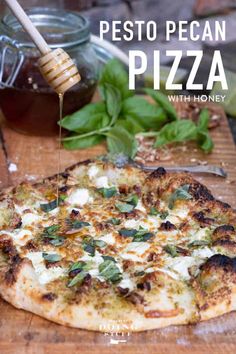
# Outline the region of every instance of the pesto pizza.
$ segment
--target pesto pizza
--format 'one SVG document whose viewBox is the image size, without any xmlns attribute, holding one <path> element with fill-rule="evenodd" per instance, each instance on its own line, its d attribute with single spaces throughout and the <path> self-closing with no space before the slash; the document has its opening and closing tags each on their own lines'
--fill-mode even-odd
<svg viewBox="0 0 236 354">
<path fill-rule="evenodd" d="M 161 167 L 150 174 L 129 165 L 119 168 L 113 164 L 97 160 L 79 163 L 59 175 L 59 187 L 57 175 L 34 184 L 24 183 L 2 191 L 0 195 L 0 293 L 2 298 L 17 308 L 26 310 L 63 325 L 98 331 L 117 328 L 109 323 L 122 323 L 123 331 L 139 331 L 180 324 L 191 324 L 210 319 L 236 309 L 236 214 L 230 206 L 214 198 L 209 190 L 186 173 L 168 173 Z"/>
</svg>

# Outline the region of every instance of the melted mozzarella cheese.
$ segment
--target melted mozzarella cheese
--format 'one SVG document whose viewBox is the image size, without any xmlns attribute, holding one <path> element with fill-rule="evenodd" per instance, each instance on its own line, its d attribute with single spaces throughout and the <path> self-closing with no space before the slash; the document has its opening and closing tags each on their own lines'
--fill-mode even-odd
<svg viewBox="0 0 236 354">
<path fill-rule="evenodd" d="M 89 191 L 88 190 L 83 188 L 84 189 L 78 189 L 71 193 L 69 197 L 67 198 L 67 202 L 70 204 L 74 205 L 78 205 L 82 206 L 85 205 L 85 204 L 93 201 L 93 198 L 89 195 Z"/>
<path fill-rule="evenodd" d="M 193 257 L 204 258 L 208 258 L 212 257 L 215 253 L 208 247 L 204 247 L 204 248 L 197 249 L 193 251 L 192 255 Z"/>
<path fill-rule="evenodd" d="M 182 257 L 177 257 L 170 259 L 168 259 L 167 264 L 167 268 L 165 269 L 170 270 L 176 272 L 179 276 L 185 280 L 189 280 L 190 279 L 190 275 L 188 269 L 193 266 L 195 265 L 199 266 L 202 262 L 202 260 L 197 259 L 193 257 L 188 256 L 184 256 Z"/>
<path fill-rule="evenodd" d="M 33 238 L 32 232 L 29 230 L 23 229 L 21 230 L 17 229 L 12 232 L 5 231 L 1 231 L 0 234 L 5 234 L 9 236 L 13 239 L 14 243 L 17 248 L 25 245 L 29 240 Z"/>
<path fill-rule="evenodd" d="M 150 248 L 150 244 L 145 242 L 133 242 L 129 244 L 120 255 L 123 259 L 127 259 L 129 260 L 143 262 L 145 257 L 144 256 L 145 252 Z"/>
<path fill-rule="evenodd" d="M 59 278 L 60 277 L 66 274 L 66 270 L 60 267 L 54 267 L 47 269 L 42 255 L 42 252 L 30 252 L 25 256 L 29 259 L 30 259 L 37 275 L 39 283 L 43 285 L 48 283 Z M 47 252 L 48 254 L 52 253 L 53 254 L 55 252 Z"/>
<path fill-rule="evenodd" d="M 103 235 L 99 237 L 99 240 L 101 240 L 105 242 L 110 245 L 114 245 L 116 241 L 113 235 L 111 234 L 113 233 L 108 233 L 110 234 Z"/>
<path fill-rule="evenodd" d="M 102 176 L 98 178 L 97 178 L 95 182 L 96 187 L 99 188 L 109 188 L 108 179 L 108 177 L 106 176 Z"/>
<path fill-rule="evenodd" d="M 209 233 L 210 229 L 206 227 L 207 228 L 203 228 L 197 231 L 191 233 L 191 239 L 194 241 L 195 240 L 199 241 L 204 240 L 209 236 Z"/>
</svg>

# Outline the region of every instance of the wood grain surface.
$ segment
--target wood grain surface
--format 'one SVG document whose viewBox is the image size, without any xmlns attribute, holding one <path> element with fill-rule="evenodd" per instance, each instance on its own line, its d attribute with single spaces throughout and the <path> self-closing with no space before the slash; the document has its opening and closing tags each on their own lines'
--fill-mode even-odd
<svg viewBox="0 0 236 354">
<path fill-rule="evenodd" d="M 54 324 L 30 313 L 15 309 L 10 305 L 0 300 L 0 353 L 7 354 L 40 354 L 51 353 L 64 354 L 68 352 L 73 353 L 113 354 L 122 352 L 126 354 L 137 353 L 147 354 L 182 353 L 236 353 L 236 313 L 232 313 L 210 321 L 193 326 L 173 326 L 164 329 L 133 334 L 123 336 L 98 333 L 68 328 Z M 2 125 L 1 133 L 2 137 L 0 145 L 0 188 L 12 184 L 16 184 L 25 179 L 33 180 L 56 173 L 58 166 L 58 142 L 56 138 L 50 138 L 32 137 L 21 135 Z M 214 152 L 208 156 L 189 145 L 184 149 L 176 149 L 172 154 L 172 160 L 158 163 L 160 165 L 194 164 L 198 161 L 207 161 L 212 164 L 223 166 L 229 176 L 226 180 L 218 177 L 198 175 L 196 178 L 210 187 L 214 193 L 216 197 L 230 203 L 236 209 L 236 151 L 226 118 L 221 110 L 218 111 L 223 116 L 221 126 L 212 131 L 212 136 L 215 143 Z M 62 161 L 61 170 L 76 162 L 96 156 L 105 152 L 105 144 L 94 148 L 78 151 L 61 151 Z M 11 163 L 15 163 L 18 171 L 10 173 L 8 168 Z"/>
</svg>

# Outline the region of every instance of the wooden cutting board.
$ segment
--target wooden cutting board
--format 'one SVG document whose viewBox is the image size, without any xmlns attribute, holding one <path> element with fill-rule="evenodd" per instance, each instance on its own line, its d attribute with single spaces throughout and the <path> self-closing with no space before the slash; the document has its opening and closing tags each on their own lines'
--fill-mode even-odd
<svg viewBox="0 0 236 354">
<path fill-rule="evenodd" d="M 81 330 L 68 328 L 54 324 L 37 316 L 14 308 L 0 299 L 0 353 L 7 354 L 55 353 L 60 354 L 68 352 L 77 353 L 109 354 L 122 352 L 126 354 L 135 353 L 149 354 L 180 353 L 232 353 L 236 351 L 236 313 L 232 313 L 210 321 L 193 326 L 174 326 L 163 329 L 121 336 L 97 333 Z M 3 125 L 1 130 L 2 138 L 0 142 L 0 188 L 9 185 L 18 183 L 25 179 L 33 181 L 38 178 L 55 174 L 58 167 L 58 143 L 56 138 L 50 138 L 32 137 L 21 135 L 9 129 Z M 236 209 L 236 150 L 225 115 L 219 107 L 218 112 L 222 117 L 222 125 L 211 132 L 215 145 L 214 151 L 209 157 L 198 150 L 194 150 L 187 147 L 187 151 L 177 150 L 171 161 L 161 161 L 159 165 L 195 164 L 195 161 L 204 161 L 224 167 L 228 174 L 228 179 L 223 179 L 219 177 L 199 175 L 195 177 L 208 186 L 218 198 L 230 203 Z M 62 169 L 76 162 L 102 154 L 106 151 L 104 144 L 93 148 L 79 151 L 62 151 Z M 10 173 L 8 169 L 11 163 L 17 164 L 17 171 Z"/>
</svg>

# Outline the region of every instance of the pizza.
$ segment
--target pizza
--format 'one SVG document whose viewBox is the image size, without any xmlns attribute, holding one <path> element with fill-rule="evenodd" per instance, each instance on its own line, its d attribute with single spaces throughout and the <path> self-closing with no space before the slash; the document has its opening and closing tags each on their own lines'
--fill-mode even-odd
<svg viewBox="0 0 236 354">
<path fill-rule="evenodd" d="M 98 160 L 79 163 L 59 175 L 48 178 L 35 184 L 25 183 L 2 191 L 0 197 L 0 293 L 2 298 L 17 308 L 26 310 L 62 325 L 97 331 L 117 331 L 117 326 L 124 331 L 140 331 L 172 325 L 192 324 L 222 315 L 236 309 L 236 213 L 229 205 L 214 198 L 209 190 L 186 173 L 168 173 L 161 167 L 150 174 L 130 165 L 120 168 L 111 163 Z"/>
</svg>

